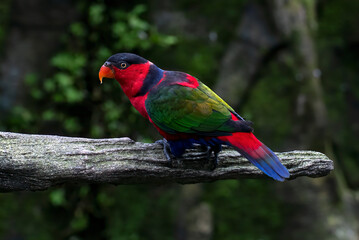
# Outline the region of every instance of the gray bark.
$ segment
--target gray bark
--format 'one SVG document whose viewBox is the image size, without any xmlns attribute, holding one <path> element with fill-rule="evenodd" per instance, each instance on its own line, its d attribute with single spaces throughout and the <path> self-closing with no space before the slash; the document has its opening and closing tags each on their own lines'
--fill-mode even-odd
<svg viewBox="0 0 359 240">
<path fill-rule="evenodd" d="M 205 155 L 201 153 L 200 148 L 189 151 L 184 155 L 184 159 L 174 160 L 171 167 L 165 158 L 160 144 L 136 142 L 128 138 L 98 139 L 76 138 L 55 136 L 22 134 L 0 132 L 0 191 L 43 190 L 56 185 L 66 183 L 100 183 L 123 184 L 156 183 L 167 183 L 171 182 L 184 183 L 191 183 L 208 182 L 223 179 L 254 178 L 264 177 L 264 174 L 238 153 L 230 148 L 224 148 L 219 157 L 219 166 L 213 171 L 209 170 L 209 164 L 205 160 Z M 291 173 L 291 179 L 301 176 L 318 177 L 328 175 L 333 168 L 333 162 L 322 153 L 310 151 L 294 151 L 278 153 L 278 156 Z"/>
</svg>

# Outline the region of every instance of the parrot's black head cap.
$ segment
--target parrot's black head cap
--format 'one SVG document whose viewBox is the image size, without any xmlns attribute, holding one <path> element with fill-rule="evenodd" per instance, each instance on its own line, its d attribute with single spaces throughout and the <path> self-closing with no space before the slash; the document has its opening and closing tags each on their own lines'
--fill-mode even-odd
<svg viewBox="0 0 359 240">
<path fill-rule="evenodd" d="M 122 62 L 125 62 L 129 64 L 140 64 L 148 62 L 149 61 L 135 54 L 129 53 L 117 53 L 108 58 L 107 61 L 108 62 L 115 64 Z"/>
</svg>

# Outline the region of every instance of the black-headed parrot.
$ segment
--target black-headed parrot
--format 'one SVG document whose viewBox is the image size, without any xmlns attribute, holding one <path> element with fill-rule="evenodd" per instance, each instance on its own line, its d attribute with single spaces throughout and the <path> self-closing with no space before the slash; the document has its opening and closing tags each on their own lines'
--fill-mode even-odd
<svg viewBox="0 0 359 240">
<path fill-rule="evenodd" d="M 179 158 L 188 148 L 192 148 L 194 144 L 200 144 L 207 147 L 209 152 L 214 152 L 216 161 L 222 145 L 230 145 L 266 174 L 276 180 L 283 181 L 290 176 L 289 172 L 274 153 L 254 136 L 250 121 L 246 121 L 231 107 L 210 89 L 196 78 L 186 73 L 175 71 L 162 70 L 151 62 L 137 55 L 129 53 L 118 53 L 108 58 L 101 68 L 99 74 L 101 84 L 104 77 L 116 79 L 134 107 L 146 118 L 151 122 L 163 137 L 164 151 L 167 159 L 171 159 L 170 153 Z"/>
</svg>

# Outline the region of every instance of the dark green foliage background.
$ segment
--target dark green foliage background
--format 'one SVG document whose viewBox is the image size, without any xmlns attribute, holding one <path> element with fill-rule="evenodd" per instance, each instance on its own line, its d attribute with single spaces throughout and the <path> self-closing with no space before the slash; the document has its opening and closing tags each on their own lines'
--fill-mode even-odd
<svg viewBox="0 0 359 240">
<path fill-rule="evenodd" d="M 0 125 L 1 130 L 18 132 L 56 134 L 99 138 L 127 136 L 138 141 L 154 141 L 160 137 L 151 126 L 133 108 L 115 81 L 105 80 L 103 85 L 99 85 L 97 74 L 102 63 L 115 52 L 134 52 L 150 59 L 162 68 L 180 70 L 194 75 L 213 88 L 218 75 L 220 59 L 234 33 L 229 26 L 238 21 L 245 1 L 204 1 L 193 6 L 193 1 L 178 1 L 178 9 L 189 9 L 187 18 L 199 17 L 210 18 L 209 23 L 218 34 L 218 41 L 212 42 L 205 36 L 184 36 L 179 33 L 167 34 L 161 33 L 152 25 L 148 14 L 151 5 L 144 1 L 130 1 L 125 3 L 109 5 L 98 1 L 78 1 L 75 6 L 81 13 L 81 19 L 71 24 L 62 39 L 62 49 L 48 61 L 53 70 L 51 75 L 43 78 L 35 71 L 26 77 L 28 94 L 26 103 L 13 109 L 11 113 Z M 145 239 L 173 239 L 180 185 L 148 186 L 61 186 L 60 187 L 41 192 L 6 193 L 0 195 L 0 239 L 126 239 L 130 240 Z M 336 136 L 336 149 L 352 188 L 359 187 L 358 162 L 359 145 L 349 144 L 357 140 L 349 127 L 352 123 L 347 113 L 348 109 L 346 98 L 348 91 L 359 101 L 358 52 L 358 38 L 357 17 L 358 1 L 331 1 L 318 13 L 318 29 L 316 37 L 320 65 L 324 81 L 325 99 L 328 106 L 332 134 Z M 205 184 L 202 200 L 210 204 L 214 219 L 214 239 L 276 239 L 292 210 L 273 194 L 273 182 L 261 180 L 232 180 Z M 291 58 L 285 64 L 271 63 L 266 66 L 259 82 L 246 103 L 238 112 L 245 117 L 255 121 L 256 133 L 276 151 L 283 146 L 283 142 L 291 133 L 291 126 L 297 122 L 290 115 L 294 94 L 295 65 Z M 10 10 L 8 0 L 0 4 L 0 52 L 5 37 Z"/>
</svg>

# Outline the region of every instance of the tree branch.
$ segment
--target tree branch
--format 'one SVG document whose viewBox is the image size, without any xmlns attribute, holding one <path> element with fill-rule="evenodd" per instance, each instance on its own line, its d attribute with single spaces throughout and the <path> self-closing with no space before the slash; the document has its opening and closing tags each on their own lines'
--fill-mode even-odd
<svg viewBox="0 0 359 240">
<path fill-rule="evenodd" d="M 0 132 L 0 191 L 43 190 L 53 186 L 65 183 L 100 183 L 123 184 L 154 183 L 167 183 L 171 182 L 186 183 L 208 182 L 221 179 L 255 178 L 266 176 L 238 153 L 226 146 L 219 156 L 219 166 L 213 171 L 209 170 L 209 165 L 199 148 L 187 152 L 184 159 L 175 160 L 171 168 L 162 151 L 162 145 L 154 143 L 144 143 L 136 142 L 128 138 L 94 139 L 39 135 L 21 134 Z M 291 173 L 291 179 L 301 176 L 318 177 L 327 175 L 333 168 L 333 162 L 322 153 L 310 151 L 294 151 L 290 152 L 278 153 L 278 156 Z"/>
</svg>

